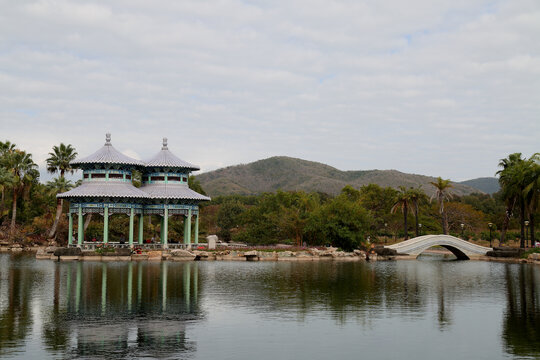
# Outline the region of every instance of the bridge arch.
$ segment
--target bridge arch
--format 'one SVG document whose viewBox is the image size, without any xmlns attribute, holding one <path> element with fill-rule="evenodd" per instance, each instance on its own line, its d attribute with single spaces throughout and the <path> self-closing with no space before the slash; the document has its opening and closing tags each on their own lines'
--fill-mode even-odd
<svg viewBox="0 0 540 360">
<path fill-rule="evenodd" d="M 425 235 L 385 247 L 396 250 L 398 254 L 405 254 L 416 257 L 421 254 L 425 250 L 434 246 L 440 246 L 445 248 L 452 252 L 459 260 L 468 260 L 472 258 L 477 258 L 481 256 L 485 256 L 488 251 L 493 249 L 474 244 L 450 235 Z"/>
</svg>

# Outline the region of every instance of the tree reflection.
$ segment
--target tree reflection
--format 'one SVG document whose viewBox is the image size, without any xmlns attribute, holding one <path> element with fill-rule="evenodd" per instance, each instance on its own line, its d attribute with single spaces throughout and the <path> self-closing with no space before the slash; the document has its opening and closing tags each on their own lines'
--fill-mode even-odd
<svg viewBox="0 0 540 360">
<path fill-rule="evenodd" d="M 24 340 L 30 331 L 33 322 L 32 318 L 31 303 L 32 298 L 31 294 L 33 283 L 36 280 L 33 274 L 24 268 L 2 267 L 1 269 L 3 274 L 7 274 L 7 276 L 3 275 L 0 281 L 0 288 L 3 296 L 7 295 L 7 306 L 0 312 L 0 355 L 5 354 L 11 349 L 17 348 Z"/>
<path fill-rule="evenodd" d="M 534 265 L 514 265 L 506 264 L 505 272 L 507 303 L 507 308 L 504 315 L 503 336 L 506 346 L 506 351 L 515 355 L 536 357 L 540 355 L 540 302 L 538 290 L 540 278 L 537 275 L 537 270 Z"/>
</svg>

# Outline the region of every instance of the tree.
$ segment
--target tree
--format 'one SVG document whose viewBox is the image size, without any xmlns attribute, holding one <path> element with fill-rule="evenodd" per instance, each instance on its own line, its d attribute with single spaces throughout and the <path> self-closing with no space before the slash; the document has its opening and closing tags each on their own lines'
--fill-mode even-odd
<svg viewBox="0 0 540 360">
<path fill-rule="evenodd" d="M 535 214 L 538 209 L 540 194 L 540 153 L 535 153 L 527 162 L 527 166 L 525 170 L 525 188 L 523 194 L 528 214 L 531 232 L 530 238 L 532 246 L 536 243 L 535 232 Z"/>
<path fill-rule="evenodd" d="M 497 172 L 504 197 L 512 204 L 518 203 L 520 213 L 519 217 L 520 223 L 520 247 L 525 247 L 525 220 L 528 206 L 534 207 L 536 201 L 534 191 L 531 192 L 526 190 L 529 186 L 532 191 L 535 187 L 535 166 L 537 158 L 534 156 L 529 159 L 523 159 L 520 152 L 509 155 L 508 159 L 502 159 L 499 165 L 504 168 Z"/>
<path fill-rule="evenodd" d="M 53 151 L 49 153 L 49 157 L 46 161 L 47 165 L 47 171 L 54 174 L 54 173 L 59 172 L 61 181 L 54 183 L 57 189 L 68 186 L 68 182 L 63 181 L 66 172 L 73 174 L 74 170 L 70 163 L 77 157 L 77 153 L 71 144 L 66 145 L 62 143 L 58 146 L 54 146 Z M 63 199 L 57 199 L 57 209 L 55 219 L 48 236 L 49 238 L 53 238 L 56 233 L 58 223 L 62 214 Z"/>
<path fill-rule="evenodd" d="M 196 176 L 189 176 L 188 181 L 188 187 L 194 191 L 195 191 L 198 193 L 206 196 L 207 195 L 199 181 L 194 177 Z"/>
<path fill-rule="evenodd" d="M 14 179 L 15 181 L 13 174 L 5 168 L 1 166 L 0 167 L 0 196 L 1 194 L 0 201 L 0 224 L 2 218 L 4 214 L 5 202 L 5 190 L 13 186 L 14 184 Z"/>
<path fill-rule="evenodd" d="M 235 201 L 230 201 L 224 203 L 220 208 L 217 215 L 217 224 L 220 228 L 220 235 L 225 241 L 229 242 L 231 239 L 231 229 L 235 228 L 239 225 L 240 221 L 240 216 L 245 210 L 244 206 L 239 203 Z"/>
<path fill-rule="evenodd" d="M 512 175 L 516 166 L 524 161 L 521 153 L 513 153 L 506 158 L 500 160 L 498 166 L 502 168 L 501 170 L 497 171 L 496 175 L 499 175 L 499 183 L 501 187 L 501 194 L 506 204 L 505 219 L 504 217 L 501 233 L 500 244 L 504 243 L 513 209 L 520 196 L 519 191 L 516 187 Z"/>
<path fill-rule="evenodd" d="M 53 152 L 49 152 L 49 158 L 46 159 L 47 167 L 47 171 L 53 174 L 59 172 L 62 179 L 66 172 L 74 173 L 74 169 L 71 167 L 70 162 L 76 159 L 77 153 L 71 144 L 66 145 L 62 143 L 58 146 L 53 146 Z"/>
<path fill-rule="evenodd" d="M 398 209 L 402 211 L 404 218 L 404 232 L 405 236 L 404 239 L 407 240 L 408 238 L 408 232 L 407 215 L 410 210 L 411 212 L 411 194 L 404 186 L 400 186 L 397 194 L 395 200 L 394 204 L 391 210 L 392 213 L 395 213 Z"/>
<path fill-rule="evenodd" d="M 60 177 L 46 183 L 50 193 L 55 196 L 59 193 L 65 192 L 74 187 L 71 181 L 67 180 L 63 177 Z M 52 238 L 56 233 L 58 222 L 62 213 L 62 209 L 63 205 L 62 199 L 57 198 L 57 206 L 55 220 L 51 229 L 49 233 L 49 238 Z"/>
<path fill-rule="evenodd" d="M 12 217 L 10 227 L 10 236 L 14 235 L 16 221 L 17 207 L 17 202 L 18 196 L 26 190 L 33 180 L 39 178 L 39 172 L 37 172 L 37 165 L 33 162 L 31 154 L 25 152 L 17 149 L 16 149 L 7 156 L 7 165 L 13 176 L 14 180 L 13 188 Z"/>
<path fill-rule="evenodd" d="M 409 192 L 410 198 L 411 203 L 415 217 L 415 236 L 418 237 L 419 235 L 419 219 L 418 215 L 419 207 L 420 203 L 426 202 L 428 198 L 424 191 L 419 187 L 415 188 L 410 188 L 408 192 Z"/>
<path fill-rule="evenodd" d="M 370 230 L 373 220 L 369 212 L 361 205 L 359 201 L 354 201 L 349 198 L 350 193 L 347 190 L 336 198 L 312 211 L 306 224 L 305 233 L 309 235 L 314 244 L 322 245 L 329 242 L 334 246 L 350 251 L 359 247 L 365 240 Z"/>
<path fill-rule="evenodd" d="M 449 193 L 449 189 L 453 187 L 449 179 L 443 179 L 440 177 L 438 177 L 436 182 L 430 182 L 436 189 L 435 195 L 433 196 L 437 198 L 439 208 L 439 212 L 441 216 L 441 220 L 443 232 L 443 234 L 448 234 L 448 222 L 445 211 L 444 206 L 444 201 L 449 199 L 453 196 Z"/>
</svg>

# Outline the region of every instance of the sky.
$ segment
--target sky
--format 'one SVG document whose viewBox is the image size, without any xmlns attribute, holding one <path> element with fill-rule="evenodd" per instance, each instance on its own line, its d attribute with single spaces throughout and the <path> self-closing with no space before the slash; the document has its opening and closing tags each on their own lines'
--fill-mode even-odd
<svg viewBox="0 0 540 360">
<path fill-rule="evenodd" d="M 81 156 L 87 156 L 105 144 L 105 133 L 111 132 L 113 146 L 126 154 L 145 161 L 160 150 L 163 136 L 168 138 L 169 149 L 182 159 L 199 165 L 203 171 L 283 155 L 325 163 L 342 170 L 395 169 L 405 172 L 449 178 L 456 181 L 495 175 L 499 160 L 516 151 L 528 156 L 540 150 L 540 0 L 375 0 L 371 1 L 277 0 L 207 0 L 115 0 L 99 1 L 51 0 L 0 0 L 0 141 L 8 140 L 32 154 L 46 180 L 45 161 L 53 145 L 72 144 Z"/>
</svg>

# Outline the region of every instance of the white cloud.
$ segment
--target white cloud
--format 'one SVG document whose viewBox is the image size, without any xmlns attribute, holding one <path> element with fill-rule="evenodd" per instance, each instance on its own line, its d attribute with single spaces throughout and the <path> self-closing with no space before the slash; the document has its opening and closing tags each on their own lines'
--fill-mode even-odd
<svg viewBox="0 0 540 360">
<path fill-rule="evenodd" d="M 42 164 L 50 147 L 60 142 L 72 143 L 83 156 L 101 147 L 105 131 L 113 132 L 113 144 L 145 159 L 159 150 L 162 136 L 168 136 L 170 148 L 180 157 L 200 165 L 205 170 L 275 155 L 290 155 L 325 162 L 342 169 L 390 168 L 458 179 L 493 175 L 498 159 L 516 150 L 528 154 L 538 151 L 540 124 L 539 82 L 540 64 L 540 4 L 537 0 L 491 1 L 482 0 L 348 1 L 278 1 L 251 3 L 233 0 L 199 1 L 152 1 L 126 0 L 108 1 L 27 0 L 0 2 L 0 138 L 7 138 L 33 153 Z"/>
</svg>

